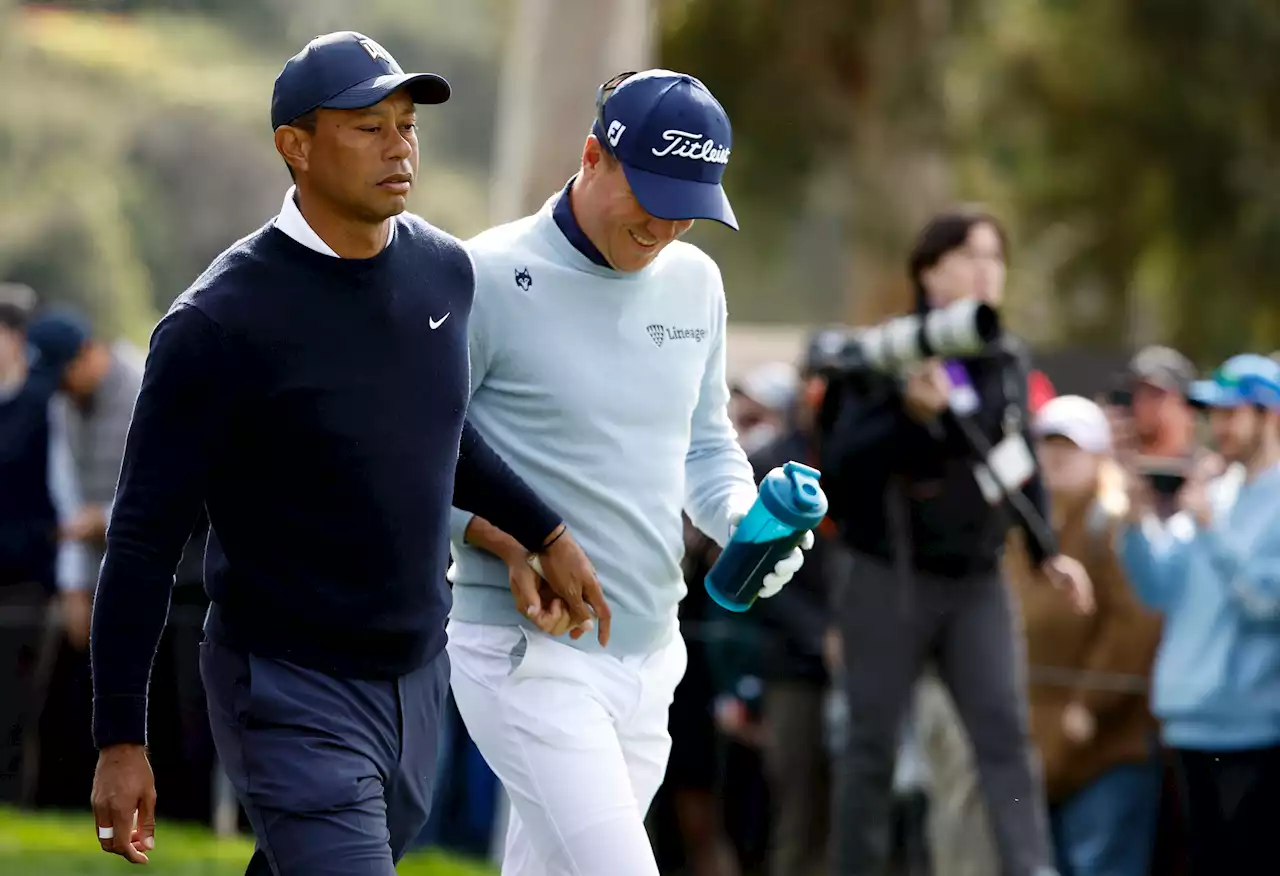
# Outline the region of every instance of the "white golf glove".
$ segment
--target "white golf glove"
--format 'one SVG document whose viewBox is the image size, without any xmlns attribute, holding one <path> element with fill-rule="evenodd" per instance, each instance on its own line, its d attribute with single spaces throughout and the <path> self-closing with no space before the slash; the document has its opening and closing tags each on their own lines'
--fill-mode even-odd
<svg viewBox="0 0 1280 876">
<path fill-rule="evenodd" d="M 758 598 L 768 598 L 774 596 L 789 582 L 804 563 L 803 551 L 811 549 L 815 543 L 814 532 L 808 531 L 804 535 L 800 545 L 789 554 L 777 562 L 772 571 L 764 577 Z M 736 512 L 731 515 L 729 523 L 729 533 L 731 538 L 739 524 L 745 516 L 745 512 Z"/>
</svg>

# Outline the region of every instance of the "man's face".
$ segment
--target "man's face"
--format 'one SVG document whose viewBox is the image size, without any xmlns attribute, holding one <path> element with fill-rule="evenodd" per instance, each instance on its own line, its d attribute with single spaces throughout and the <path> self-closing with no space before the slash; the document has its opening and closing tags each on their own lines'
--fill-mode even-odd
<svg viewBox="0 0 1280 876">
<path fill-rule="evenodd" d="M 1233 408 L 1212 408 L 1209 413 L 1209 423 L 1215 447 L 1228 463 L 1246 462 L 1255 456 L 1261 444 L 1266 414 L 1250 405 Z"/>
<path fill-rule="evenodd" d="M 728 409 L 729 417 L 738 435 L 740 444 L 747 453 L 753 453 L 776 438 L 782 432 L 783 418 L 779 413 L 740 392 L 732 392 L 730 398 Z"/>
<path fill-rule="evenodd" d="M 999 233 L 991 224 L 983 222 L 971 227 L 963 245 L 947 252 L 935 265 L 923 272 L 922 278 L 928 291 L 931 307 L 944 307 L 961 300 L 976 299 L 997 308 L 1002 301 L 1006 270 L 1003 246 Z"/>
<path fill-rule="evenodd" d="M 7 325 L 0 325 L 0 369 L 8 370 L 14 368 L 24 359 L 26 342 L 24 334 L 11 328 Z"/>
<path fill-rule="evenodd" d="M 1140 441 L 1149 442 L 1156 440 L 1170 429 L 1178 428 L 1185 419 L 1182 415 L 1184 412 L 1185 400 L 1177 393 L 1147 381 L 1139 380 L 1133 384 L 1133 393 L 1131 405 L 1134 429 Z"/>
<path fill-rule="evenodd" d="M 97 382 L 94 371 L 90 345 L 86 344 L 72 360 L 64 367 L 61 383 L 61 389 L 69 395 L 76 398 L 86 398 L 93 394 L 97 386 Z"/>
<path fill-rule="evenodd" d="M 1071 440 L 1063 436 L 1051 435 L 1043 438 L 1038 442 L 1037 453 L 1046 486 L 1055 495 L 1075 496 L 1092 492 L 1096 489 L 1100 462 L 1100 457 L 1082 449 Z"/>
<path fill-rule="evenodd" d="M 318 110 L 315 132 L 297 131 L 301 161 L 294 164 L 300 185 L 304 183 L 314 192 L 351 218 L 375 224 L 404 212 L 411 187 L 417 176 L 419 161 L 415 105 L 405 90 L 399 90 L 372 107 L 354 110 Z"/>
<path fill-rule="evenodd" d="M 581 196 L 577 203 L 584 214 L 575 217 L 584 230 L 593 231 L 592 237 L 611 266 L 622 273 L 638 271 L 649 265 L 666 246 L 686 233 L 694 224 L 693 220 L 664 220 L 653 216 L 643 209 L 632 192 L 620 163 L 608 157 L 594 138 L 590 138 L 584 152 L 582 169 L 576 186 L 581 185 Z"/>
</svg>

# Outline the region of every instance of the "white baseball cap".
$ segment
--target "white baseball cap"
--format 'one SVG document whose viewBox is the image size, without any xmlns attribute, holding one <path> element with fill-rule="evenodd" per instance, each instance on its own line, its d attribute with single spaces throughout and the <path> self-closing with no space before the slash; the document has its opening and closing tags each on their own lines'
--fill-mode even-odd
<svg viewBox="0 0 1280 876">
<path fill-rule="evenodd" d="M 1112 449 L 1112 439 L 1110 425 L 1104 412 L 1095 402 L 1079 395 L 1064 395 L 1053 398 L 1044 404 L 1033 419 L 1032 428 L 1033 434 L 1040 438 L 1059 436 L 1066 438 L 1085 451 L 1098 454 L 1109 454 Z"/>
<path fill-rule="evenodd" d="M 794 366 L 781 362 L 768 362 L 754 368 L 733 385 L 733 390 L 772 411 L 785 412 L 794 404 L 799 384 L 799 374 Z"/>
</svg>

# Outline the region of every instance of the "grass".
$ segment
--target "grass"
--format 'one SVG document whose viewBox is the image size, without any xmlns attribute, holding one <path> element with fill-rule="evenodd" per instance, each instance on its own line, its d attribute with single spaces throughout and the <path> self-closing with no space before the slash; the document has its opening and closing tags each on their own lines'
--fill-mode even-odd
<svg viewBox="0 0 1280 876">
<path fill-rule="evenodd" d="M 151 853 L 151 865 L 142 870 L 136 870 L 119 858 L 103 853 L 93 839 L 91 815 L 30 813 L 0 808 L 0 874 L 31 876 L 101 876 L 134 872 L 155 876 L 241 876 L 253 849 L 251 840 L 243 837 L 219 839 L 206 830 L 188 826 L 161 824 L 157 831 L 157 849 Z M 426 853 L 408 857 L 398 868 L 399 876 L 494 876 L 491 869 L 436 853 Z"/>
</svg>

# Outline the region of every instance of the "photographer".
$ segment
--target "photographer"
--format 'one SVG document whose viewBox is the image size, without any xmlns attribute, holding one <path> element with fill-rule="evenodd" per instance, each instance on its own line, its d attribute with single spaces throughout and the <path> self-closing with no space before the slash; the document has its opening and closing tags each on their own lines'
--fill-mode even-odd
<svg viewBox="0 0 1280 876">
<path fill-rule="evenodd" d="M 1024 656 L 1009 595 L 999 571 L 1002 547 L 1011 522 L 1010 503 L 1019 506 L 1032 559 L 1054 585 L 1068 590 L 1080 612 L 1092 609 L 1091 587 L 1081 564 L 1059 554 L 1045 522 L 1046 498 L 1029 444 L 1027 404 L 1028 366 L 1021 346 L 1004 337 L 975 356 L 945 363 L 931 358 L 909 369 L 904 383 L 852 374 L 832 386 L 824 409 L 823 472 L 832 514 L 855 561 L 838 600 L 847 695 L 852 721 L 837 799 L 838 871 L 843 876 L 869 876 L 882 870 L 887 852 L 891 784 L 899 731 L 917 679 L 931 661 L 950 692 L 971 742 L 1004 876 L 1038 876 L 1052 871 L 1042 791 L 1028 736 Z M 999 305 L 1005 277 L 1005 238 L 996 221 L 984 213 L 961 211 L 939 215 L 924 228 L 908 262 L 920 314 L 966 299 Z"/>
</svg>

